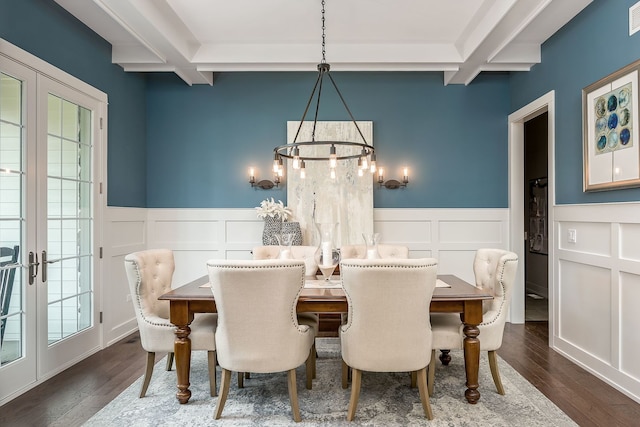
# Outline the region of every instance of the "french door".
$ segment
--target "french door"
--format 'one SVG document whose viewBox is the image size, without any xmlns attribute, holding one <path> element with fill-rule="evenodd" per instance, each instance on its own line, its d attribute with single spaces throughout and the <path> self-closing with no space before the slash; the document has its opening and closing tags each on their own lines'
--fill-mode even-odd
<svg viewBox="0 0 640 427">
<path fill-rule="evenodd" d="M 75 88 L 71 84 L 53 79 L 0 55 L 0 247 L 13 248 L 18 254 L 17 260 L 11 264 L 4 260 L 4 274 L 13 269 L 11 289 L 4 285 L 2 311 L 3 332 L 0 350 L 0 403 L 77 362 L 101 347 L 97 247 L 100 239 L 97 214 L 101 211 L 98 179 L 100 175 L 99 158 L 102 135 L 100 123 L 105 107 L 103 102 Z"/>
</svg>

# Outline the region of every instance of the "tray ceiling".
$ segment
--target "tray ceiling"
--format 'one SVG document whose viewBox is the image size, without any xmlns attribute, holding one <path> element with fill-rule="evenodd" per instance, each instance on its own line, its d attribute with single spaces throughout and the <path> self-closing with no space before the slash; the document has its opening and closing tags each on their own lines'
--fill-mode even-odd
<svg viewBox="0 0 640 427">
<path fill-rule="evenodd" d="M 541 45 L 593 0 L 326 0 L 326 58 L 334 71 L 442 71 L 444 84 L 468 84 L 482 71 L 527 71 L 535 64 L 541 62 Z M 188 84 L 212 84 L 214 72 L 245 71 L 314 71 L 321 58 L 321 1 L 316 0 L 54 0 L 111 44 L 113 62 L 132 72 L 175 72 Z"/>
</svg>

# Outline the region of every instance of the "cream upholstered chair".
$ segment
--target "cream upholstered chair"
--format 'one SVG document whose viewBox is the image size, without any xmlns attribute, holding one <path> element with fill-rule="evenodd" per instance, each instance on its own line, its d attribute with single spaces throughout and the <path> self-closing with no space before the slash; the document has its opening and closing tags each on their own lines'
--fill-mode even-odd
<svg viewBox="0 0 640 427">
<path fill-rule="evenodd" d="M 495 385 L 499 394 L 505 394 L 498 370 L 496 350 L 500 348 L 502 342 L 504 327 L 509 307 L 519 259 L 515 253 L 499 249 L 479 249 L 476 253 L 473 264 L 476 286 L 490 291 L 494 298 L 483 302 L 483 320 L 479 327 L 480 351 L 488 351 L 490 368 Z M 432 395 L 434 387 L 436 350 L 462 349 L 464 336 L 463 325 L 458 314 L 436 313 L 431 315 L 432 331 L 432 357 L 429 372 L 429 394 Z"/>
<path fill-rule="evenodd" d="M 340 327 L 340 334 L 343 360 L 353 371 L 351 395 L 347 417 L 350 422 L 354 418 L 359 396 L 362 371 L 381 372 L 416 372 L 421 402 L 427 419 L 433 418 L 427 390 L 426 374 L 431 354 L 431 330 L 429 320 L 429 306 L 436 285 L 437 271 L 437 260 L 430 258 L 417 259 L 344 259 L 341 266 L 341 279 L 348 303 L 348 322 Z"/>
<path fill-rule="evenodd" d="M 316 246 L 291 246 L 291 254 L 293 259 L 302 260 L 305 265 L 305 275 L 309 277 L 313 276 L 314 278 L 318 268 L 315 258 Z M 272 259 L 279 259 L 280 246 L 268 245 L 266 246 L 257 246 L 252 249 L 253 260 Z M 316 334 L 319 330 L 320 319 L 318 314 L 314 313 L 298 313 L 298 323 L 308 325 L 313 328 Z M 306 377 L 306 389 L 312 389 L 312 378 L 316 378 L 316 353 L 314 344 L 313 356 L 311 362 L 313 373 L 312 377 Z M 242 381 L 240 373 L 237 381 L 242 387 Z M 248 371 L 245 376 L 249 377 Z"/>
<path fill-rule="evenodd" d="M 406 246 L 398 245 L 378 244 L 378 253 L 382 259 L 405 259 L 409 258 L 409 248 Z M 367 250 L 366 245 L 344 245 L 340 247 L 341 259 L 365 259 Z M 341 323 L 344 324 L 347 320 L 347 315 L 343 313 L 341 315 Z M 346 381 L 346 375 L 342 381 Z M 346 387 L 346 383 L 342 385 Z"/>
<path fill-rule="evenodd" d="M 408 247 L 400 245 L 378 244 L 378 251 L 382 259 L 397 258 L 404 259 L 409 258 L 409 251 Z M 366 245 L 344 245 L 340 247 L 341 259 L 351 259 L 356 258 L 363 259 L 366 255 Z"/>
<path fill-rule="evenodd" d="M 168 352 L 166 369 L 170 370 L 172 365 L 175 336 L 175 327 L 169 320 L 169 301 L 158 301 L 158 297 L 171 290 L 172 279 L 175 268 L 173 252 L 168 249 L 155 249 L 132 253 L 126 256 L 124 262 L 137 321 L 143 349 L 147 351 L 147 359 L 146 370 L 140 396 L 145 396 L 152 375 L 156 352 Z M 216 352 L 214 335 L 216 330 L 217 314 L 197 314 L 190 326 L 191 330 L 190 337 L 192 350 L 206 350 L 208 354 L 208 365 L 211 397 L 216 395 Z"/>
<path fill-rule="evenodd" d="M 307 360 L 306 373 L 308 379 L 313 374 L 310 362 L 315 333 L 312 327 L 299 324 L 295 314 L 299 294 L 304 285 L 304 262 L 296 260 L 209 260 L 207 264 L 211 286 L 218 312 L 218 326 L 215 337 L 219 364 L 222 370 L 221 390 L 214 416 L 220 418 L 229 390 L 231 371 L 262 373 L 288 372 L 288 385 L 293 417 L 296 422 L 301 420 L 298 406 L 295 369 Z"/>
</svg>

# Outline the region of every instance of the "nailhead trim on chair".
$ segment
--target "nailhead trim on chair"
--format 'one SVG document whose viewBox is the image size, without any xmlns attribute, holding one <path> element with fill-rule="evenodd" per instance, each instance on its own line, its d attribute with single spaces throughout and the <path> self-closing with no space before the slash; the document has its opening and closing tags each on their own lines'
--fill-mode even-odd
<svg viewBox="0 0 640 427">
<path fill-rule="evenodd" d="M 502 265 L 501 272 L 500 270 L 499 276 L 500 278 L 498 282 L 502 289 L 503 295 L 507 294 L 506 292 L 503 279 L 504 275 L 504 270 L 507 262 L 518 262 L 518 258 L 514 259 L 507 259 Z M 478 326 L 484 326 L 494 324 L 500 316 L 506 303 L 507 303 L 506 298 L 503 298 L 499 308 L 495 317 L 491 321 L 487 322 L 483 322 Z"/>
<path fill-rule="evenodd" d="M 292 268 L 298 268 L 293 266 L 285 266 L 281 265 L 277 266 L 257 266 L 253 267 L 239 266 L 233 266 L 225 264 L 218 264 L 208 263 L 209 266 L 227 269 L 269 269 Z M 296 306 L 292 305 L 290 313 L 290 317 L 294 326 L 297 322 Z M 301 283 L 302 285 L 299 289 L 296 295 L 295 301 L 297 302 L 301 292 L 304 287 L 305 276 L 304 267 L 303 268 L 303 273 L 301 277 Z M 310 327 L 307 325 L 302 325 L 298 324 L 298 328 L 299 333 L 305 333 Z M 306 329 L 301 330 L 299 327 L 306 326 Z"/>
<path fill-rule="evenodd" d="M 350 267 L 355 266 L 363 268 L 383 268 L 420 269 L 430 267 L 437 265 L 437 263 L 433 264 L 427 264 L 411 266 L 403 265 L 382 265 L 378 264 L 374 265 L 364 265 L 358 264 L 358 265 L 347 263 L 341 264 Z M 352 308 L 351 297 L 347 291 L 343 286 L 343 290 L 347 299 L 348 306 Z M 345 327 L 344 331 L 347 331 L 350 327 L 350 321 L 340 327 Z"/>
<path fill-rule="evenodd" d="M 129 262 L 134 264 L 136 273 L 137 274 L 136 289 L 137 291 L 135 297 L 139 306 L 142 307 L 140 296 L 141 275 L 139 268 L 139 264 L 135 261 L 125 260 L 125 262 Z M 155 326 L 164 327 L 171 328 L 169 329 L 173 329 L 176 327 L 172 324 L 167 324 L 154 322 L 149 320 L 145 315 L 144 310 L 140 310 L 142 317 L 145 322 Z"/>
</svg>

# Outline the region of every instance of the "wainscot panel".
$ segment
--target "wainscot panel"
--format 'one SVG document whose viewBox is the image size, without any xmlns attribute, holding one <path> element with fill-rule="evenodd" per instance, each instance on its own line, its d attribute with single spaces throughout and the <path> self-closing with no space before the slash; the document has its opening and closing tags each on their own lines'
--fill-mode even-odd
<svg viewBox="0 0 640 427">
<path fill-rule="evenodd" d="M 637 244 L 640 234 L 640 203 L 621 203 L 617 204 L 564 205 L 554 207 L 554 216 L 555 249 L 553 263 L 556 267 L 552 281 L 550 304 L 553 309 L 552 317 L 551 346 L 555 349 L 636 401 L 640 402 L 640 368 L 637 361 L 640 356 L 640 343 L 637 332 L 640 328 L 640 319 L 637 315 L 640 298 L 640 251 Z M 576 230 L 576 243 L 568 242 L 570 228 Z"/>
<path fill-rule="evenodd" d="M 107 346 L 123 338 L 137 329 L 137 324 L 124 267 L 124 257 L 129 253 L 147 249 L 147 231 L 146 227 L 147 215 L 147 209 L 135 208 L 108 207 L 105 211 L 103 269 L 104 275 L 102 282 L 103 318 L 103 327 L 104 345 Z"/>
</svg>

